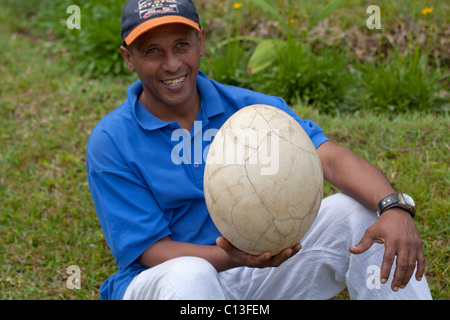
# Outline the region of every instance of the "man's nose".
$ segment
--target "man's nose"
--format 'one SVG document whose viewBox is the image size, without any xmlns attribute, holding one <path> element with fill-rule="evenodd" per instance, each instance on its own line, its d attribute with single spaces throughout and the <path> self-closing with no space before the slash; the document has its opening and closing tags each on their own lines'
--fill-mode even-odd
<svg viewBox="0 0 450 320">
<path fill-rule="evenodd" d="M 171 52 L 169 52 L 166 54 L 166 58 L 164 62 L 164 67 L 165 71 L 172 73 L 174 73 L 178 72 L 182 64 L 182 62 L 177 55 Z"/>
</svg>

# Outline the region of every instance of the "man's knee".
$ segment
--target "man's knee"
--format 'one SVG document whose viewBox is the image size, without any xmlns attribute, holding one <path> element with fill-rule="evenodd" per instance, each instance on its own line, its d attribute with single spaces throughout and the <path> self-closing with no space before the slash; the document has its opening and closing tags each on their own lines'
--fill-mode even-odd
<svg viewBox="0 0 450 320">
<path fill-rule="evenodd" d="M 337 225 L 342 224 L 353 227 L 359 228 L 359 227 L 365 230 L 373 224 L 377 219 L 376 212 L 368 208 L 353 198 L 342 193 L 338 193 L 325 198 L 322 203 L 321 210 L 322 218 L 329 222 Z"/>
<path fill-rule="evenodd" d="M 195 257 L 180 257 L 168 261 L 155 267 L 142 272 L 130 286 L 129 291 L 135 293 L 131 295 L 131 299 L 142 299 L 146 300 L 153 299 L 188 299 L 192 300 L 201 299 L 223 299 L 223 294 L 217 276 L 217 271 L 210 263 L 203 259 Z"/>
<path fill-rule="evenodd" d="M 337 193 L 330 196 L 324 199 L 322 203 L 322 208 L 328 208 L 337 213 L 344 214 L 351 214 L 355 212 L 362 212 L 360 211 L 370 212 L 370 210 L 358 201 L 355 199 L 345 194 L 341 193 Z"/>
<path fill-rule="evenodd" d="M 317 217 L 314 223 L 302 241 L 304 248 L 321 246 L 341 252 L 343 254 L 348 253 L 348 249 L 355 241 L 359 241 L 364 233 L 377 219 L 376 213 L 369 210 L 363 205 L 354 199 L 344 194 L 340 193 L 329 196 L 323 200 Z"/>
<path fill-rule="evenodd" d="M 171 260 L 166 272 L 169 278 L 172 278 L 172 281 L 181 282 L 191 282 L 195 283 L 206 277 L 207 278 L 217 277 L 217 272 L 215 268 L 207 261 L 201 258 L 195 257 L 182 257 Z"/>
</svg>

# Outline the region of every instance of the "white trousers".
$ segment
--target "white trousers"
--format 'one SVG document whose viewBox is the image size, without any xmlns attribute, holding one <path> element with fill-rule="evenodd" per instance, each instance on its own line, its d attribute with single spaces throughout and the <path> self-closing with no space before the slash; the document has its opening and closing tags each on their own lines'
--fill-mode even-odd
<svg viewBox="0 0 450 320">
<path fill-rule="evenodd" d="M 395 261 L 388 282 L 381 285 L 379 275 L 384 249 L 384 244 L 375 244 L 367 251 L 360 255 L 354 255 L 349 252 L 349 247 L 359 243 L 365 232 L 377 219 L 376 214 L 345 194 L 336 194 L 323 200 L 316 220 L 301 242 L 302 248 L 299 253 L 278 267 L 261 269 L 244 267 L 236 268 L 218 273 L 213 266 L 204 259 L 193 257 L 182 257 L 173 259 L 147 270 L 136 276 L 129 286 L 124 296 L 124 300 L 222 300 L 226 299 L 237 300 L 253 300 L 330 299 L 347 287 L 351 299 L 432 299 L 425 276 L 419 283 L 413 276 L 407 286 L 397 292 L 391 291 L 391 283 L 395 268 Z"/>
</svg>

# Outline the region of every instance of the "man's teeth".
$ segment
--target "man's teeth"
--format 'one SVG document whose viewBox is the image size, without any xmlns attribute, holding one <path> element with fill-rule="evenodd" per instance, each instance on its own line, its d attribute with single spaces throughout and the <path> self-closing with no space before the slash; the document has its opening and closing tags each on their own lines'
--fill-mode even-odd
<svg viewBox="0 0 450 320">
<path fill-rule="evenodd" d="M 166 85 L 173 86 L 177 85 L 181 83 L 185 80 L 186 77 L 184 76 L 178 79 L 172 80 L 168 80 L 162 82 Z"/>
</svg>

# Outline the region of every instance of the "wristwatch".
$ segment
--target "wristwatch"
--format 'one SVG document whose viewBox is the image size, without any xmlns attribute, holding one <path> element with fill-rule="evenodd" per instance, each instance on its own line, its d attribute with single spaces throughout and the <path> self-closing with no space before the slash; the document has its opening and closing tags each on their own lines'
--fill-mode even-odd
<svg viewBox="0 0 450 320">
<path fill-rule="evenodd" d="M 407 211 L 411 214 L 412 218 L 414 218 L 416 212 L 416 208 L 415 203 L 411 196 L 405 193 L 394 193 L 389 195 L 382 199 L 378 205 L 377 212 L 379 218 L 383 212 L 394 207 L 399 207 Z"/>
</svg>

